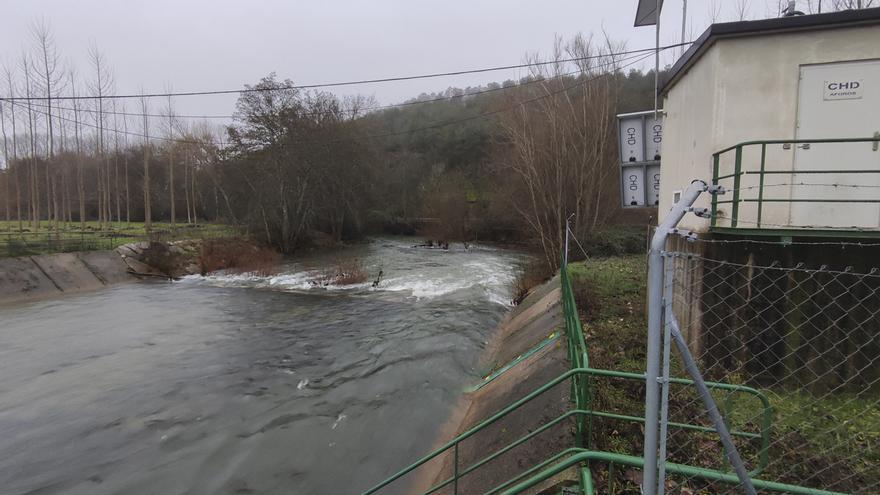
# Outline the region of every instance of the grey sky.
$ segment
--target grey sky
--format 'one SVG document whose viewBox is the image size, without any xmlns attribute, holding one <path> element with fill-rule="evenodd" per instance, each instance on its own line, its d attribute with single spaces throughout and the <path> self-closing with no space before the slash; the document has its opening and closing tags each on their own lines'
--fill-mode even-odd
<svg viewBox="0 0 880 495">
<path fill-rule="evenodd" d="M 632 28 L 632 22 L 637 0 L 476 0 L 466 1 L 402 0 L 246 1 L 206 0 L 23 0 L 7 2 L 0 24 L 0 59 L 9 64 L 24 47 L 31 47 L 30 24 L 42 17 L 51 27 L 63 57 L 75 65 L 81 75 L 88 70 L 87 49 L 93 41 L 105 55 L 112 68 L 118 92 L 161 91 L 172 85 L 176 91 L 234 89 L 272 72 L 301 84 L 424 73 L 520 63 L 526 53 L 549 51 L 556 33 L 566 38 L 578 32 L 599 33 L 603 28 L 616 40 L 625 41 L 629 50 L 653 46 L 653 28 Z M 346 88 L 336 92 L 372 94 L 382 103 L 393 103 L 427 92 L 521 77 L 523 70 Z M 718 7 L 721 20 L 733 20 L 739 0 L 689 0 L 690 32 L 696 37 L 710 22 L 712 4 Z M 178 98 L 175 103 L 179 113 L 231 113 L 234 96 Z M 678 42 L 680 36 L 681 0 L 665 0 L 662 44 Z M 752 18 L 766 17 L 774 0 L 751 0 L 749 10 Z"/>
</svg>

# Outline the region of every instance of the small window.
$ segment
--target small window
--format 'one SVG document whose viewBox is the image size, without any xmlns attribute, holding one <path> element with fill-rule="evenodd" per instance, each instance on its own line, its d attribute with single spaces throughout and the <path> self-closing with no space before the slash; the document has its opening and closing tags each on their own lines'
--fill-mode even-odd
<svg viewBox="0 0 880 495">
<path fill-rule="evenodd" d="M 673 205 L 677 204 L 681 199 L 682 191 L 678 190 L 673 192 L 673 202 L 672 200 Z"/>
</svg>

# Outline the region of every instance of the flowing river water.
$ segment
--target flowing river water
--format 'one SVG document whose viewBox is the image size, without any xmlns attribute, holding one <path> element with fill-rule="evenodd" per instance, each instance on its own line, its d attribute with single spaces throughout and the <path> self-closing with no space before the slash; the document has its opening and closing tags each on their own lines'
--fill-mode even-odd
<svg viewBox="0 0 880 495">
<path fill-rule="evenodd" d="M 373 278 L 381 268 L 385 275 L 377 289 L 367 283 L 329 289 L 312 286 L 309 281 L 336 256 L 332 253 L 288 261 L 274 277 L 227 276 L 189 277 L 180 281 L 127 284 L 92 293 L 0 309 L 0 494 L 356 494 L 428 451 L 462 390 L 478 381 L 477 356 L 507 308 L 514 267 L 523 259 L 519 253 L 482 246 L 451 246 L 448 251 L 412 247 L 414 239 L 381 238 L 343 252 L 360 258 Z"/>
</svg>

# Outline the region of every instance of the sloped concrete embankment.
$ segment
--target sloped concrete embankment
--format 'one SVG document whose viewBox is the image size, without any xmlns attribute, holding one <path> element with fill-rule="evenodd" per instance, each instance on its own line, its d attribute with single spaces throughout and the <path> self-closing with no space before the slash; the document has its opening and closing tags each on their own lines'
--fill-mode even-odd
<svg viewBox="0 0 880 495">
<path fill-rule="evenodd" d="M 198 256 L 200 243 L 196 240 L 185 240 L 168 243 L 154 242 L 142 242 L 127 244 L 111 250 L 64 253 L 12 258 L 0 258 L 0 304 L 40 300 L 78 292 L 93 290 L 146 277 L 169 279 L 199 272 Z"/>
<path fill-rule="evenodd" d="M 560 294 L 560 278 L 556 277 L 537 289 L 505 317 L 490 339 L 482 361 L 489 378 L 462 398 L 436 444 L 436 448 L 461 434 L 570 369 Z M 498 451 L 570 410 L 570 383 L 565 381 L 505 416 L 461 443 L 459 447 L 459 472 Z M 484 493 L 514 478 L 530 468 L 574 445 L 573 421 L 566 420 L 546 430 L 462 478 L 458 485 L 458 493 Z M 453 455 L 451 451 L 425 469 L 429 471 L 417 477 L 413 493 L 420 493 L 452 476 Z M 528 492 L 537 493 L 576 478 L 576 471 L 570 470 Z M 453 493 L 442 489 L 439 493 Z"/>
<path fill-rule="evenodd" d="M 66 294 L 98 289 L 110 285 L 126 282 L 135 279 L 128 272 L 129 268 L 117 252 L 111 250 L 71 253 L 63 253 L 25 257 L 0 259 L 0 303 L 40 300 Z"/>
</svg>

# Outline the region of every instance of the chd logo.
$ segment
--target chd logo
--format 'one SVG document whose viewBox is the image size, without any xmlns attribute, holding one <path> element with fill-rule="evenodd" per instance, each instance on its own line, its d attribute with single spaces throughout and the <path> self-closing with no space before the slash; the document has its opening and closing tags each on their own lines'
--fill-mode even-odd
<svg viewBox="0 0 880 495">
<path fill-rule="evenodd" d="M 836 81 L 825 81 L 824 90 L 824 100 L 862 99 L 862 80 L 838 80 Z"/>
<path fill-rule="evenodd" d="M 833 82 L 828 84 L 828 90 L 832 91 L 843 90 L 857 90 L 860 86 L 860 81 L 852 81 L 850 82 Z"/>
</svg>

